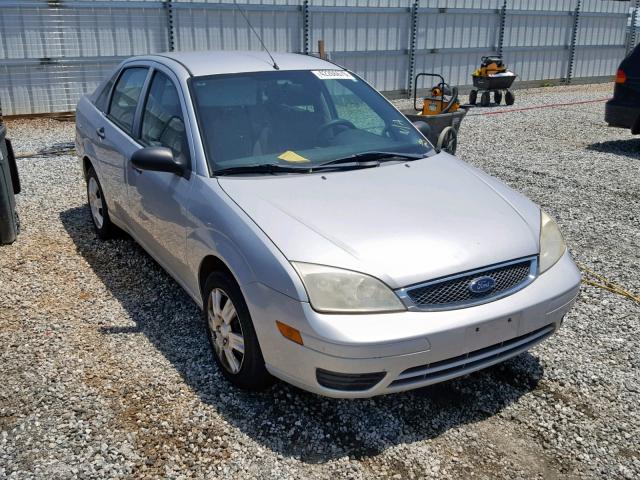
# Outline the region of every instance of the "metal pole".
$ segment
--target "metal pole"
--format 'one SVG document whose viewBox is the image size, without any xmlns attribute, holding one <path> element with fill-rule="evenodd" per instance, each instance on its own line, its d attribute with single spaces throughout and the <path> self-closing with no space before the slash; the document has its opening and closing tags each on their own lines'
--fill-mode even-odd
<svg viewBox="0 0 640 480">
<path fill-rule="evenodd" d="M 507 0 L 504 0 L 503 5 L 499 11 L 499 30 L 497 52 L 498 56 L 503 57 L 503 50 L 506 18 Z"/>
<path fill-rule="evenodd" d="M 408 69 L 407 98 L 411 98 L 413 91 L 413 78 L 415 74 L 415 54 L 417 38 L 418 16 L 419 4 L 419 0 L 414 0 L 414 1 L 410 9 L 410 34 L 408 54 L 409 56 Z"/>
<path fill-rule="evenodd" d="M 569 55 L 566 78 L 566 83 L 570 83 L 573 75 L 573 70 L 574 66 L 576 45 L 578 28 L 579 28 L 579 19 L 581 7 L 581 0 L 577 0 L 575 9 L 573 13 L 573 23 L 571 36 L 571 40 L 569 48 Z"/>
<path fill-rule="evenodd" d="M 173 8 L 173 4 L 172 0 L 164 0 L 164 7 L 166 12 L 167 18 L 168 45 L 168 51 L 175 51 L 175 36 L 174 27 Z"/>
<path fill-rule="evenodd" d="M 637 25 L 639 17 L 640 4 L 640 0 L 635 0 L 634 5 L 632 6 L 629 31 L 627 47 L 627 54 L 631 52 L 634 48 L 636 44 L 637 40 L 638 32 L 638 27 Z"/>
<path fill-rule="evenodd" d="M 310 21 L 309 0 L 304 0 L 302 7 L 303 40 L 303 52 L 306 56 L 310 54 Z"/>
</svg>

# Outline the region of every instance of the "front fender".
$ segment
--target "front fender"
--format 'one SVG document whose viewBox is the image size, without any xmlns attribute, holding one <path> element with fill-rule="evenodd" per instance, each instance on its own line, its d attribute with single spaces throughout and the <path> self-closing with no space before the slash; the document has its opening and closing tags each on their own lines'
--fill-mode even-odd
<svg viewBox="0 0 640 480">
<path fill-rule="evenodd" d="M 216 257 L 226 264 L 241 287 L 254 282 L 260 282 L 283 294 L 300 301 L 308 301 L 305 290 L 296 272 L 282 253 L 264 233 L 232 199 L 222 190 L 216 179 L 194 176 L 190 211 L 192 227 L 187 234 L 187 258 L 193 283 L 189 287 L 200 296 L 199 273 L 201 264 L 206 257 L 211 255 Z"/>
</svg>

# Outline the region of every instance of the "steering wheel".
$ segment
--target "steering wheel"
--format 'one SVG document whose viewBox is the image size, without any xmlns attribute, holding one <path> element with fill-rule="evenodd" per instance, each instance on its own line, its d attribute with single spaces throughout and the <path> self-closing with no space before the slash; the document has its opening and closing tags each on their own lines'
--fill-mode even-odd
<svg viewBox="0 0 640 480">
<path fill-rule="evenodd" d="M 385 137 L 395 140 L 397 139 L 397 135 L 396 130 L 393 129 L 398 126 L 389 123 L 388 124 L 387 123 L 382 131 L 382 136 Z"/>
<path fill-rule="evenodd" d="M 349 129 L 356 129 L 357 127 L 351 122 L 349 120 L 337 118 L 338 119 L 333 119 L 325 123 L 318 128 L 317 138 L 322 141 L 326 141 L 325 135 L 329 131 L 339 126 L 345 127 Z"/>
</svg>

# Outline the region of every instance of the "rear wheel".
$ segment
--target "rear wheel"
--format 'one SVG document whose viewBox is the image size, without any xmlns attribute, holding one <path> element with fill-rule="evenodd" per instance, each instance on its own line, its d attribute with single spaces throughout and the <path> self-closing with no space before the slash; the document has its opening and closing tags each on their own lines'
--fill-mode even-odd
<svg viewBox="0 0 640 480">
<path fill-rule="evenodd" d="M 481 96 L 481 105 L 484 107 L 488 107 L 490 104 L 490 92 L 486 91 L 487 92 L 483 92 Z"/>
<path fill-rule="evenodd" d="M 477 90 L 471 90 L 470 94 L 469 95 L 469 104 L 474 105 L 476 105 L 477 99 Z"/>
<path fill-rule="evenodd" d="M 515 101 L 515 97 L 514 93 L 509 90 L 507 90 L 505 96 L 505 103 L 508 105 L 513 105 Z"/>
<path fill-rule="evenodd" d="M 87 173 L 87 196 L 92 220 L 97 234 L 100 239 L 104 240 L 112 237 L 115 232 L 116 228 L 112 223 L 110 219 L 108 209 L 101 186 L 94 168 L 90 167 Z"/>
<path fill-rule="evenodd" d="M 205 316 L 209 340 L 215 360 L 225 378 L 238 387 L 250 390 L 262 390 L 273 384 L 273 378 L 268 372 L 265 367 L 264 361 L 247 305 L 237 284 L 229 274 L 222 272 L 214 272 L 207 279 L 204 290 L 205 306 Z"/>
</svg>

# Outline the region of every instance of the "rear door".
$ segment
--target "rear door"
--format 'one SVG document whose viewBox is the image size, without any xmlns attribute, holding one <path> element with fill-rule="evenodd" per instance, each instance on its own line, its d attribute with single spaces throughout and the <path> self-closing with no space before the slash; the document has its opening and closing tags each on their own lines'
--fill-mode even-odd
<svg viewBox="0 0 640 480">
<path fill-rule="evenodd" d="M 99 178 L 110 207 L 112 214 L 130 224 L 129 218 L 125 170 L 128 159 L 134 151 L 141 147 L 133 137 L 140 97 L 149 75 L 149 67 L 144 65 L 126 65 L 121 71 L 113 88 L 106 115 L 96 127 L 95 132 L 99 165 Z"/>
<path fill-rule="evenodd" d="M 183 176 L 167 172 L 141 171 L 128 162 L 127 170 L 129 206 L 137 237 L 178 280 L 183 280 L 186 276 L 186 263 L 185 258 L 186 234 L 189 218 L 187 212 L 192 173 L 190 167 Z M 141 102 L 140 123 L 137 136 L 140 143 L 144 146 L 160 146 L 170 148 L 175 156 L 183 159 L 186 165 L 191 165 L 191 141 L 188 126 L 185 122 L 185 100 L 176 78 L 169 69 L 158 65 L 151 74 L 151 79 Z"/>
</svg>

